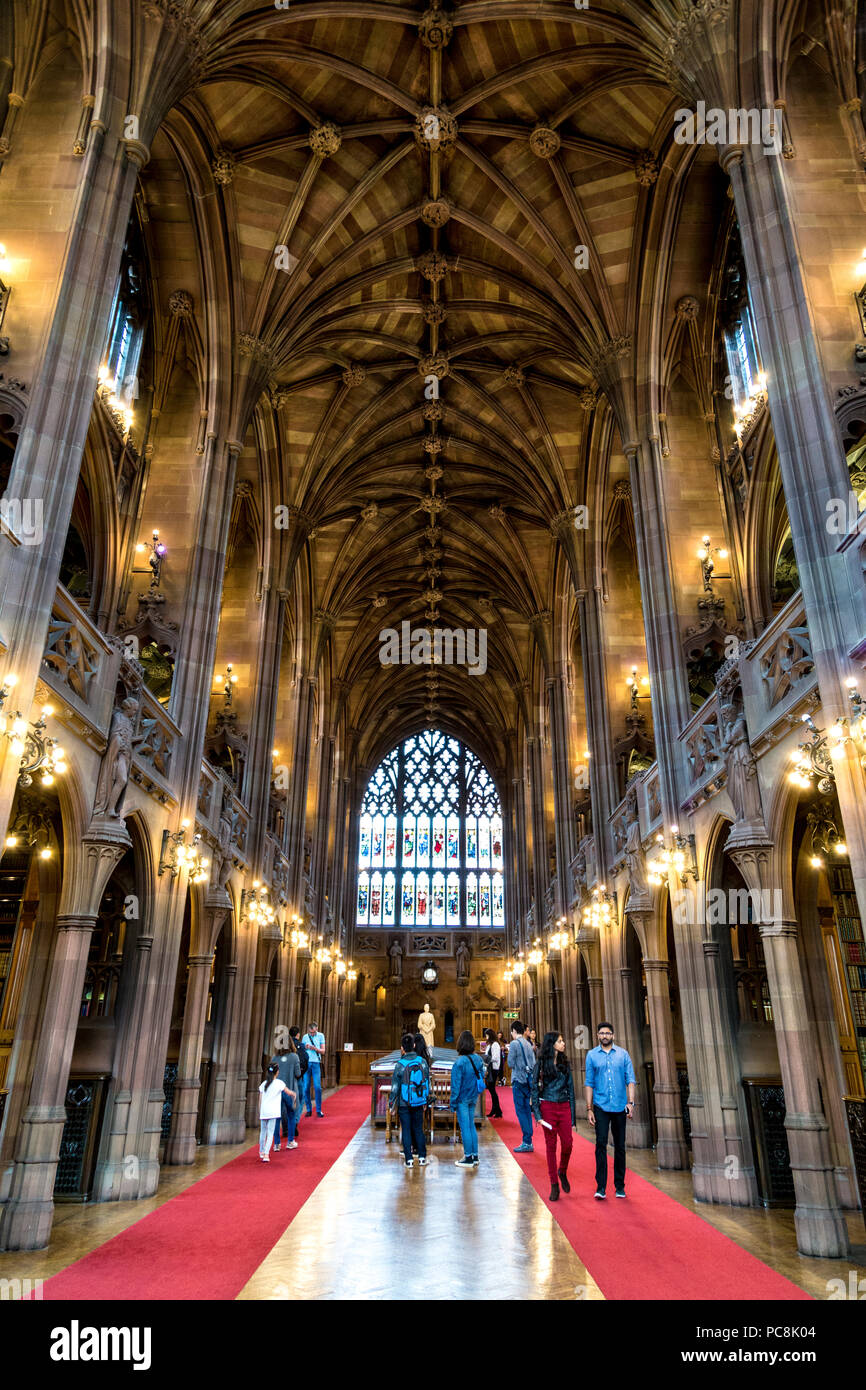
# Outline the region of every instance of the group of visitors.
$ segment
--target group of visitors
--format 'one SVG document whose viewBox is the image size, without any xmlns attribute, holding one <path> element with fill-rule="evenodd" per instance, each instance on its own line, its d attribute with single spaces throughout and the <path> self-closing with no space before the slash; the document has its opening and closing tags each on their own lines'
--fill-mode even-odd
<svg viewBox="0 0 866 1390">
<path fill-rule="evenodd" d="M 274 1154 L 281 1153 L 281 1136 L 286 1136 L 285 1150 L 295 1149 L 299 1146 L 300 1115 L 302 1103 L 308 1116 L 312 1116 L 312 1100 L 314 1096 L 317 1117 L 323 1117 L 321 1076 L 326 1047 L 324 1036 L 314 1021 L 302 1037 L 296 1024 L 289 1029 L 287 1043 L 272 1057 L 260 1088 L 260 1127 L 259 1156 L 261 1161 L 269 1163 L 272 1144 Z"/>
<path fill-rule="evenodd" d="M 539 1049 L 533 1030 L 527 1030 L 521 1020 L 513 1020 L 507 1054 L 516 1116 L 521 1130 L 521 1142 L 514 1148 L 517 1153 L 533 1153 L 533 1118 L 543 1128 L 552 1202 L 571 1190 L 568 1173 L 577 1118 L 574 1080 L 563 1037 L 555 1031 L 547 1032 Z M 614 1195 L 624 1199 L 626 1166 L 626 1121 L 634 1114 L 635 1074 L 629 1052 L 614 1045 L 614 1028 L 606 1020 L 598 1026 L 598 1046 L 587 1054 L 584 1091 L 588 1120 L 595 1130 L 596 1199 L 606 1199 L 608 1167 L 607 1150 L 609 1134 L 614 1139 Z M 457 1044 L 458 1058 L 451 1073 L 451 1107 L 457 1115 L 465 1154 L 456 1166 L 475 1168 L 478 1163 L 478 1141 L 473 1117 L 482 1079 L 491 1097 L 490 1119 L 503 1118 L 495 1088 L 505 1064 L 502 1043 L 492 1029 L 487 1029 L 484 1058 L 476 1057 L 474 1037 L 468 1031 L 461 1034 Z"/>
</svg>

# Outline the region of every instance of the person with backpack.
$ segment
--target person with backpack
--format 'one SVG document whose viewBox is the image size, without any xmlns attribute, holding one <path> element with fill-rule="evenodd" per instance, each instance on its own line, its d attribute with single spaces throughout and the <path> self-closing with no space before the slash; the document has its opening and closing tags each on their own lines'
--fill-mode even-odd
<svg viewBox="0 0 866 1390">
<path fill-rule="evenodd" d="M 301 1092 L 301 1068 L 299 1058 L 290 1035 L 285 1046 L 271 1058 L 271 1063 L 276 1065 L 278 1078 L 290 1089 L 282 1093 L 282 1116 L 274 1122 L 274 1138 L 273 1153 L 281 1153 L 281 1122 L 286 1135 L 286 1150 L 298 1147 L 294 1136 L 296 1112 L 301 1106 L 288 1098 L 292 1094 L 299 1096 Z"/>
<path fill-rule="evenodd" d="M 284 1093 L 290 1097 L 293 1103 L 297 1100 L 297 1094 L 288 1087 L 279 1079 L 277 1063 L 271 1063 L 267 1069 L 265 1079 L 259 1086 L 260 1096 L 260 1129 L 259 1152 L 261 1161 L 269 1163 L 269 1153 L 274 1133 L 274 1121 L 279 1122 L 281 1114 L 281 1101 Z"/>
<path fill-rule="evenodd" d="M 394 1070 L 389 1102 L 392 1109 L 396 1108 L 399 1113 L 405 1168 L 414 1167 L 413 1144 L 419 1155 L 419 1166 L 427 1166 L 426 1145 L 424 1130 L 424 1111 L 430 1097 L 430 1072 L 426 1061 L 415 1052 L 413 1034 L 405 1033 L 401 1040 L 401 1058 Z"/>
<path fill-rule="evenodd" d="M 488 1028 L 483 1031 L 487 1042 L 484 1057 L 486 1072 L 486 1084 L 491 1098 L 491 1109 L 487 1118 L 502 1118 L 502 1111 L 496 1089 L 502 1058 L 500 1045 L 493 1029 Z"/>
<path fill-rule="evenodd" d="M 307 1050 L 301 1046 L 301 1032 L 298 1025 L 292 1025 L 289 1030 L 289 1035 L 297 1054 L 300 1067 L 300 1082 L 299 1097 L 303 1097 L 304 1083 L 303 1079 L 309 1065 Z M 295 1142 L 299 1143 L 301 1118 L 303 1107 L 299 1100 L 295 1114 L 295 1123 L 294 1138 Z"/>
<path fill-rule="evenodd" d="M 483 1094 L 486 1087 L 483 1062 L 475 1054 L 475 1040 L 470 1030 L 464 1030 L 459 1036 L 457 1043 L 458 1057 L 451 1070 L 450 1085 L 450 1108 L 457 1116 L 464 1152 L 463 1158 L 454 1164 L 462 1168 L 476 1168 L 479 1162 L 477 1133 L 474 1120 L 478 1097 Z"/>
<path fill-rule="evenodd" d="M 545 1034 L 532 1080 L 532 1110 L 544 1133 L 548 1170 L 551 1184 L 550 1201 L 559 1200 L 560 1188 L 565 1194 L 571 1192 L 566 1170 L 573 1149 L 572 1130 L 576 1128 L 576 1115 L 574 1083 L 562 1036 L 558 1032 L 550 1031 Z M 560 1156 L 558 1164 L 556 1156 L 557 1138 L 560 1144 Z"/>
</svg>

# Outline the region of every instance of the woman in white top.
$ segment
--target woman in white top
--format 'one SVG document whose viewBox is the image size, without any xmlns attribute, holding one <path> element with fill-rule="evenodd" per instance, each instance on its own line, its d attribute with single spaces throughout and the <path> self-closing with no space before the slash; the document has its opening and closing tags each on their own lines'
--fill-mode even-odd
<svg viewBox="0 0 866 1390">
<path fill-rule="evenodd" d="M 282 1093 L 286 1093 L 295 1104 L 298 1095 L 278 1078 L 278 1066 L 272 1062 L 268 1067 L 266 1077 L 259 1089 L 261 1095 L 260 1106 L 260 1159 L 264 1162 L 269 1163 L 269 1152 L 273 1141 L 274 1121 L 280 1117 Z"/>
<path fill-rule="evenodd" d="M 502 1061 L 501 1047 L 492 1028 L 484 1029 L 487 1046 L 484 1053 L 486 1069 L 486 1075 L 485 1080 L 491 1100 L 491 1109 L 487 1118 L 502 1118 L 502 1112 L 496 1088 Z"/>
</svg>

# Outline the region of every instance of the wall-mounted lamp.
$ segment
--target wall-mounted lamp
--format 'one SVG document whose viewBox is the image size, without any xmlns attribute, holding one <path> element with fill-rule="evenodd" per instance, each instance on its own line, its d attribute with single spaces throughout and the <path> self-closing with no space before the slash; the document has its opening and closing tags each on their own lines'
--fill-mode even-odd
<svg viewBox="0 0 866 1390">
<path fill-rule="evenodd" d="M 67 770 L 64 751 L 53 738 L 46 737 L 47 720 L 54 712 L 51 705 L 43 706 L 39 719 L 28 724 L 18 709 L 9 715 L 4 713 L 6 701 L 17 684 L 17 676 L 9 673 L 0 689 L 0 733 L 10 741 L 12 754 L 19 758 L 18 782 L 23 788 L 32 785 L 34 774 L 41 773 L 40 779 L 43 786 L 52 786 L 57 775 L 63 775 Z"/>
<path fill-rule="evenodd" d="M 615 896 L 611 897 L 606 891 L 605 884 L 596 884 L 592 894 L 592 901 L 589 908 L 590 924 L 593 928 L 606 928 L 612 926 L 615 904 Z"/>
<path fill-rule="evenodd" d="M 567 920 L 564 916 L 557 920 L 557 930 L 549 938 L 549 949 L 557 951 L 561 951 L 567 949 L 570 943 L 570 938 L 567 929 Z"/>
<path fill-rule="evenodd" d="M 250 889 L 243 889 L 241 896 L 241 916 L 253 925 L 264 928 L 273 924 L 275 920 L 275 910 L 268 900 L 268 889 L 256 879 Z"/>
<path fill-rule="evenodd" d="M 233 668 L 232 663 L 228 663 L 224 674 L 216 674 L 214 679 L 219 691 L 222 690 L 224 697 L 224 709 L 228 711 L 231 707 L 233 698 L 233 689 L 238 680 L 237 675 L 233 673 Z"/>
<path fill-rule="evenodd" d="M 637 712 L 639 699 L 649 699 L 649 676 L 638 677 L 638 667 L 634 664 L 631 669 L 631 675 L 626 678 L 626 684 L 630 691 L 631 710 Z M 645 693 L 641 694 L 641 687 L 645 688 Z"/>
<path fill-rule="evenodd" d="M 694 834 L 685 836 L 680 833 L 677 825 L 671 825 L 670 830 L 674 838 L 675 847 L 670 849 L 665 846 L 664 836 L 660 833 L 656 836 L 656 842 L 660 848 L 658 859 L 648 867 L 648 881 L 655 886 L 660 886 L 671 872 L 677 874 L 683 886 L 690 877 L 697 882 L 699 878 L 696 855 L 696 840 Z"/>
<path fill-rule="evenodd" d="M 536 968 L 543 961 L 543 952 L 541 948 L 541 943 L 540 938 L 536 938 L 533 943 L 533 948 L 528 954 L 527 960 L 530 969 Z"/>
<path fill-rule="evenodd" d="M 705 535 L 702 540 L 702 544 L 696 553 L 701 565 L 704 594 L 713 594 L 713 579 L 731 579 L 731 574 L 715 574 L 715 563 L 713 559 L 714 555 L 723 561 L 729 557 L 726 549 L 713 546 L 709 535 Z"/>
<path fill-rule="evenodd" d="M 862 333 L 866 338 L 866 282 L 860 289 L 854 292 L 854 296 L 860 320 Z M 866 248 L 864 248 L 861 259 L 855 270 L 855 275 L 861 280 L 866 274 Z"/>
<path fill-rule="evenodd" d="M 173 833 L 166 828 L 163 832 L 160 859 L 158 869 L 159 877 L 167 870 L 174 879 L 184 868 L 188 870 L 191 883 L 203 883 L 207 878 L 210 861 L 200 855 L 201 835 L 195 832 L 189 845 L 186 842 L 186 831 L 191 823 L 186 819 L 181 822 L 181 829 Z"/>
<path fill-rule="evenodd" d="M 160 585 L 162 567 L 167 550 L 166 545 L 160 540 L 158 528 L 153 530 L 151 544 L 140 543 L 136 544 L 136 553 L 140 555 L 148 552 L 147 568 L 133 566 L 133 573 L 151 573 L 150 589 L 155 592 Z"/>
<path fill-rule="evenodd" d="M 309 946 L 309 936 L 303 929 L 303 919 L 296 914 L 292 917 L 290 926 L 288 928 L 288 943 L 292 948 L 305 949 Z"/>
</svg>

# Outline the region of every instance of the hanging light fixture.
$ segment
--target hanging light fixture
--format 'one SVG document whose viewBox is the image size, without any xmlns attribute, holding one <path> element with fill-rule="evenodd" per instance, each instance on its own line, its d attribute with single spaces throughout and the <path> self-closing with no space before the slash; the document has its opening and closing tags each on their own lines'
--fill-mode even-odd
<svg viewBox="0 0 866 1390">
<path fill-rule="evenodd" d="M 225 673 L 221 674 L 216 674 L 214 678 L 215 683 L 222 692 L 224 697 L 224 709 L 228 711 L 231 707 L 233 698 L 233 689 L 238 681 L 237 673 L 233 673 L 233 664 L 228 662 Z"/>
</svg>

